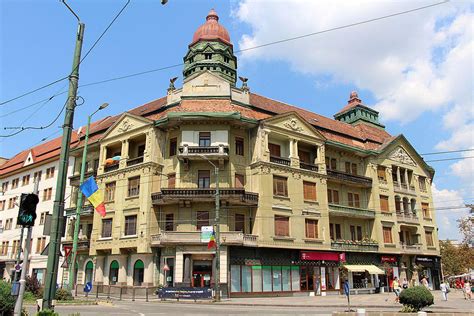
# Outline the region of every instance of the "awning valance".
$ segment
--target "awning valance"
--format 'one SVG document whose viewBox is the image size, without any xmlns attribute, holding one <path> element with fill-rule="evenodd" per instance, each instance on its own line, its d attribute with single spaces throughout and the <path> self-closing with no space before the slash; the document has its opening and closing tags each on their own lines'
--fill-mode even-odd
<svg viewBox="0 0 474 316">
<path fill-rule="evenodd" d="M 385 274 L 385 272 L 381 269 L 374 265 L 344 265 L 344 269 L 345 267 L 348 271 L 355 272 L 364 272 L 366 271 L 370 273 L 371 274 Z"/>
</svg>

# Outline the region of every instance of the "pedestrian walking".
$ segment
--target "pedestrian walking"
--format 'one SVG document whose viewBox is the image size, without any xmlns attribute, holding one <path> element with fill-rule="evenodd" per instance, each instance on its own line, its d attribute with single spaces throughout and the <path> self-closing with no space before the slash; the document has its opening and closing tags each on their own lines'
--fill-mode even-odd
<svg viewBox="0 0 474 316">
<path fill-rule="evenodd" d="M 409 288 L 408 287 L 408 282 L 406 278 L 405 277 L 402 284 L 402 288 L 405 289 Z"/>
<path fill-rule="evenodd" d="M 395 295 L 396 295 L 395 302 L 399 302 L 399 296 L 401 291 L 399 281 L 397 277 L 395 277 L 392 284 Z"/>
<path fill-rule="evenodd" d="M 429 284 L 427 279 L 426 276 L 423 276 L 422 280 L 421 281 L 422 285 L 426 287 L 428 290 L 429 288 Z"/>
<path fill-rule="evenodd" d="M 465 281 L 464 284 L 463 293 L 464 291 L 464 299 L 468 299 L 471 300 L 472 296 L 471 285 L 469 281 Z"/>
<path fill-rule="evenodd" d="M 448 294 L 450 290 L 449 287 L 449 285 L 444 279 L 440 286 L 441 291 L 444 302 L 448 300 Z"/>
</svg>

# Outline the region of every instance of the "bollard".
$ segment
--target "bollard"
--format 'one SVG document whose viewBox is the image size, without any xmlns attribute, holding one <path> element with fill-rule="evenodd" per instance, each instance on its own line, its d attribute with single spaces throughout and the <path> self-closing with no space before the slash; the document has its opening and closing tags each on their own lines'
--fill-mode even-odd
<svg viewBox="0 0 474 316">
<path fill-rule="evenodd" d="M 120 295 L 119 299 L 121 302 L 122 298 L 122 292 L 123 288 L 121 286 L 120 288 Z"/>
<path fill-rule="evenodd" d="M 109 301 L 110 297 L 110 290 L 111 286 L 110 285 L 108 287 L 108 291 L 107 298 Z"/>
<path fill-rule="evenodd" d="M 149 302 L 148 295 L 148 286 L 145 290 L 146 300 L 146 302 Z"/>
<path fill-rule="evenodd" d="M 356 315 L 359 316 L 365 316 L 366 314 L 366 310 L 362 308 L 358 309 L 357 308 Z"/>
<path fill-rule="evenodd" d="M 132 301 L 135 301 L 135 287 L 133 287 L 132 290 Z"/>
<path fill-rule="evenodd" d="M 77 284 L 75 284 L 75 297 L 77 297 Z"/>
<path fill-rule="evenodd" d="M 96 285 L 96 299 L 98 299 L 99 293 L 99 287 L 100 286 Z"/>
</svg>

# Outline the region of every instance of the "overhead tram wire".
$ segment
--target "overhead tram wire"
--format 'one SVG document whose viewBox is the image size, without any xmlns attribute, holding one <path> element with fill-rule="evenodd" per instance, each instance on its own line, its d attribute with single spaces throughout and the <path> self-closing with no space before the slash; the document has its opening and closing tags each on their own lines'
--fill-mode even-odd
<svg viewBox="0 0 474 316">
<path fill-rule="evenodd" d="M 309 37 L 348 28 L 373 22 L 423 10 L 450 2 L 450 0 L 446 0 L 441 2 L 436 3 L 416 8 L 395 13 L 378 17 L 332 28 L 324 30 L 293 37 L 280 40 L 259 45 L 235 51 L 234 53 L 242 52 L 260 48 Z M 183 62 L 178 64 L 172 65 L 135 73 L 118 77 L 106 79 L 78 86 L 83 87 L 90 86 L 133 77 L 155 72 L 182 66 L 185 64 Z M 0 106 L 3 105 L 27 95 L 35 92 L 69 77 L 65 77 L 52 83 L 6 101 L 0 103 Z M 101 35 L 81 61 L 82 62 L 113 23 L 123 11 L 128 4 L 128 2 L 111 22 L 111 23 Z"/>
<path fill-rule="evenodd" d="M 126 8 L 129 4 L 131 0 L 127 0 L 127 2 L 112 20 L 106 28 L 93 44 L 85 54 L 79 62 L 76 68 L 80 66 L 81 64 L 96 46 L 106 33 Z M 69 78 L 69 74 L 68 76 L 63 77 L 56 80 L 50 83 L 30 91 L 22 94 L 18 96 L 2 102 L 0 102 L 0 106 L 4 105 L 11 102 L 41 90 L 53 85 Z M 70 73 L 74 72 L 74 68 Z"/>
<path fill-rule="evenodd" d="M 448 151 L 435 152 L 427 153 L 420 154 L 421 156 L 434 155 L 444 154 L 455 153 L 463 152 L 474 151 L 474 148 L 470 148 L 472 149 L 464 149 Z"/>
<path fill-rule="evenodd" d="M 448 161 L 459 160 L 470 159 L 474 158 L 474 156 L 470 156 L 466 157 L 463 157 L 449 158 L 433 160 L 425 161 L 426 162 L 437 162 Z"/>
</svg>

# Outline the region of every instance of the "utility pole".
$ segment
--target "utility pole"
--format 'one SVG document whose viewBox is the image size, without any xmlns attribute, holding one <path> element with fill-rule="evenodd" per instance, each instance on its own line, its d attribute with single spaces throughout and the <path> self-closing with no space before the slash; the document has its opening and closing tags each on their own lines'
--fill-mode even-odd
<svg viewBox="0 0 474 316">
<path fill-rule="evenodd" d="M 21 260 L 22 245 L 24 234 L 24 227 L 21 227 L 21 232 L 19 241 L 19 245 L 17 253 L 17 258 L 16 262 L 15 267 L 19 265 Z M 16 281 L 18 280 L 18 276 L 19 272 L 16 270 L 15 269 L 15 274 L 14 281 Z"/>
<path fill-rule="evenodd" d="M 27 226 L 27 233 L 25 245 L 24 255 L 19 284 L 20 284 L 19 292 L 17 298 L 15 305 L 14 312 L 14 316 L 20 316 L 22 313 L 22 309 L 24 293 L 26 288 L 26 276 L 28 272 L 29 268 L 29 257 L 31 245 L 32 226 Z M 39 191 L 39 176 L 35 183 L 34 190 L 34 194 L 38 195 Z M 20 239 L 20 249 L 21 245 L 22 239 Z M 22 231 L 22 233 L 24 229 L 24 225 Z M 33 223 L 34 226 L 34 220 Z"/>
<path fill-rule="evenodd" d="M 52 301 L 55 297 L 56 292 L 57 276 L 59 261 L 61 234 L 61 228 L 62 217 L 64 213 L 64 200 L 67 177 L 68 162 L 71 136 L 73 127 L 73 121 L 78 84 L 79 76 L 79 69 L 83 39 L 85 24 L 81 22 L 77 15 L 64 0 L 62 1 L 78 21 L 78 28 L 76 36 L 76 42 L 72 68 L 72 71 L 69 77 L 69 89 L 66 109 L 63 128 L 62 142 L 59 163 L 57 183 L 52 217 L 51 222 L 51 228 L 47 268 L 43 301 L 43 309 L 53 309 Z"/>
</svg>

